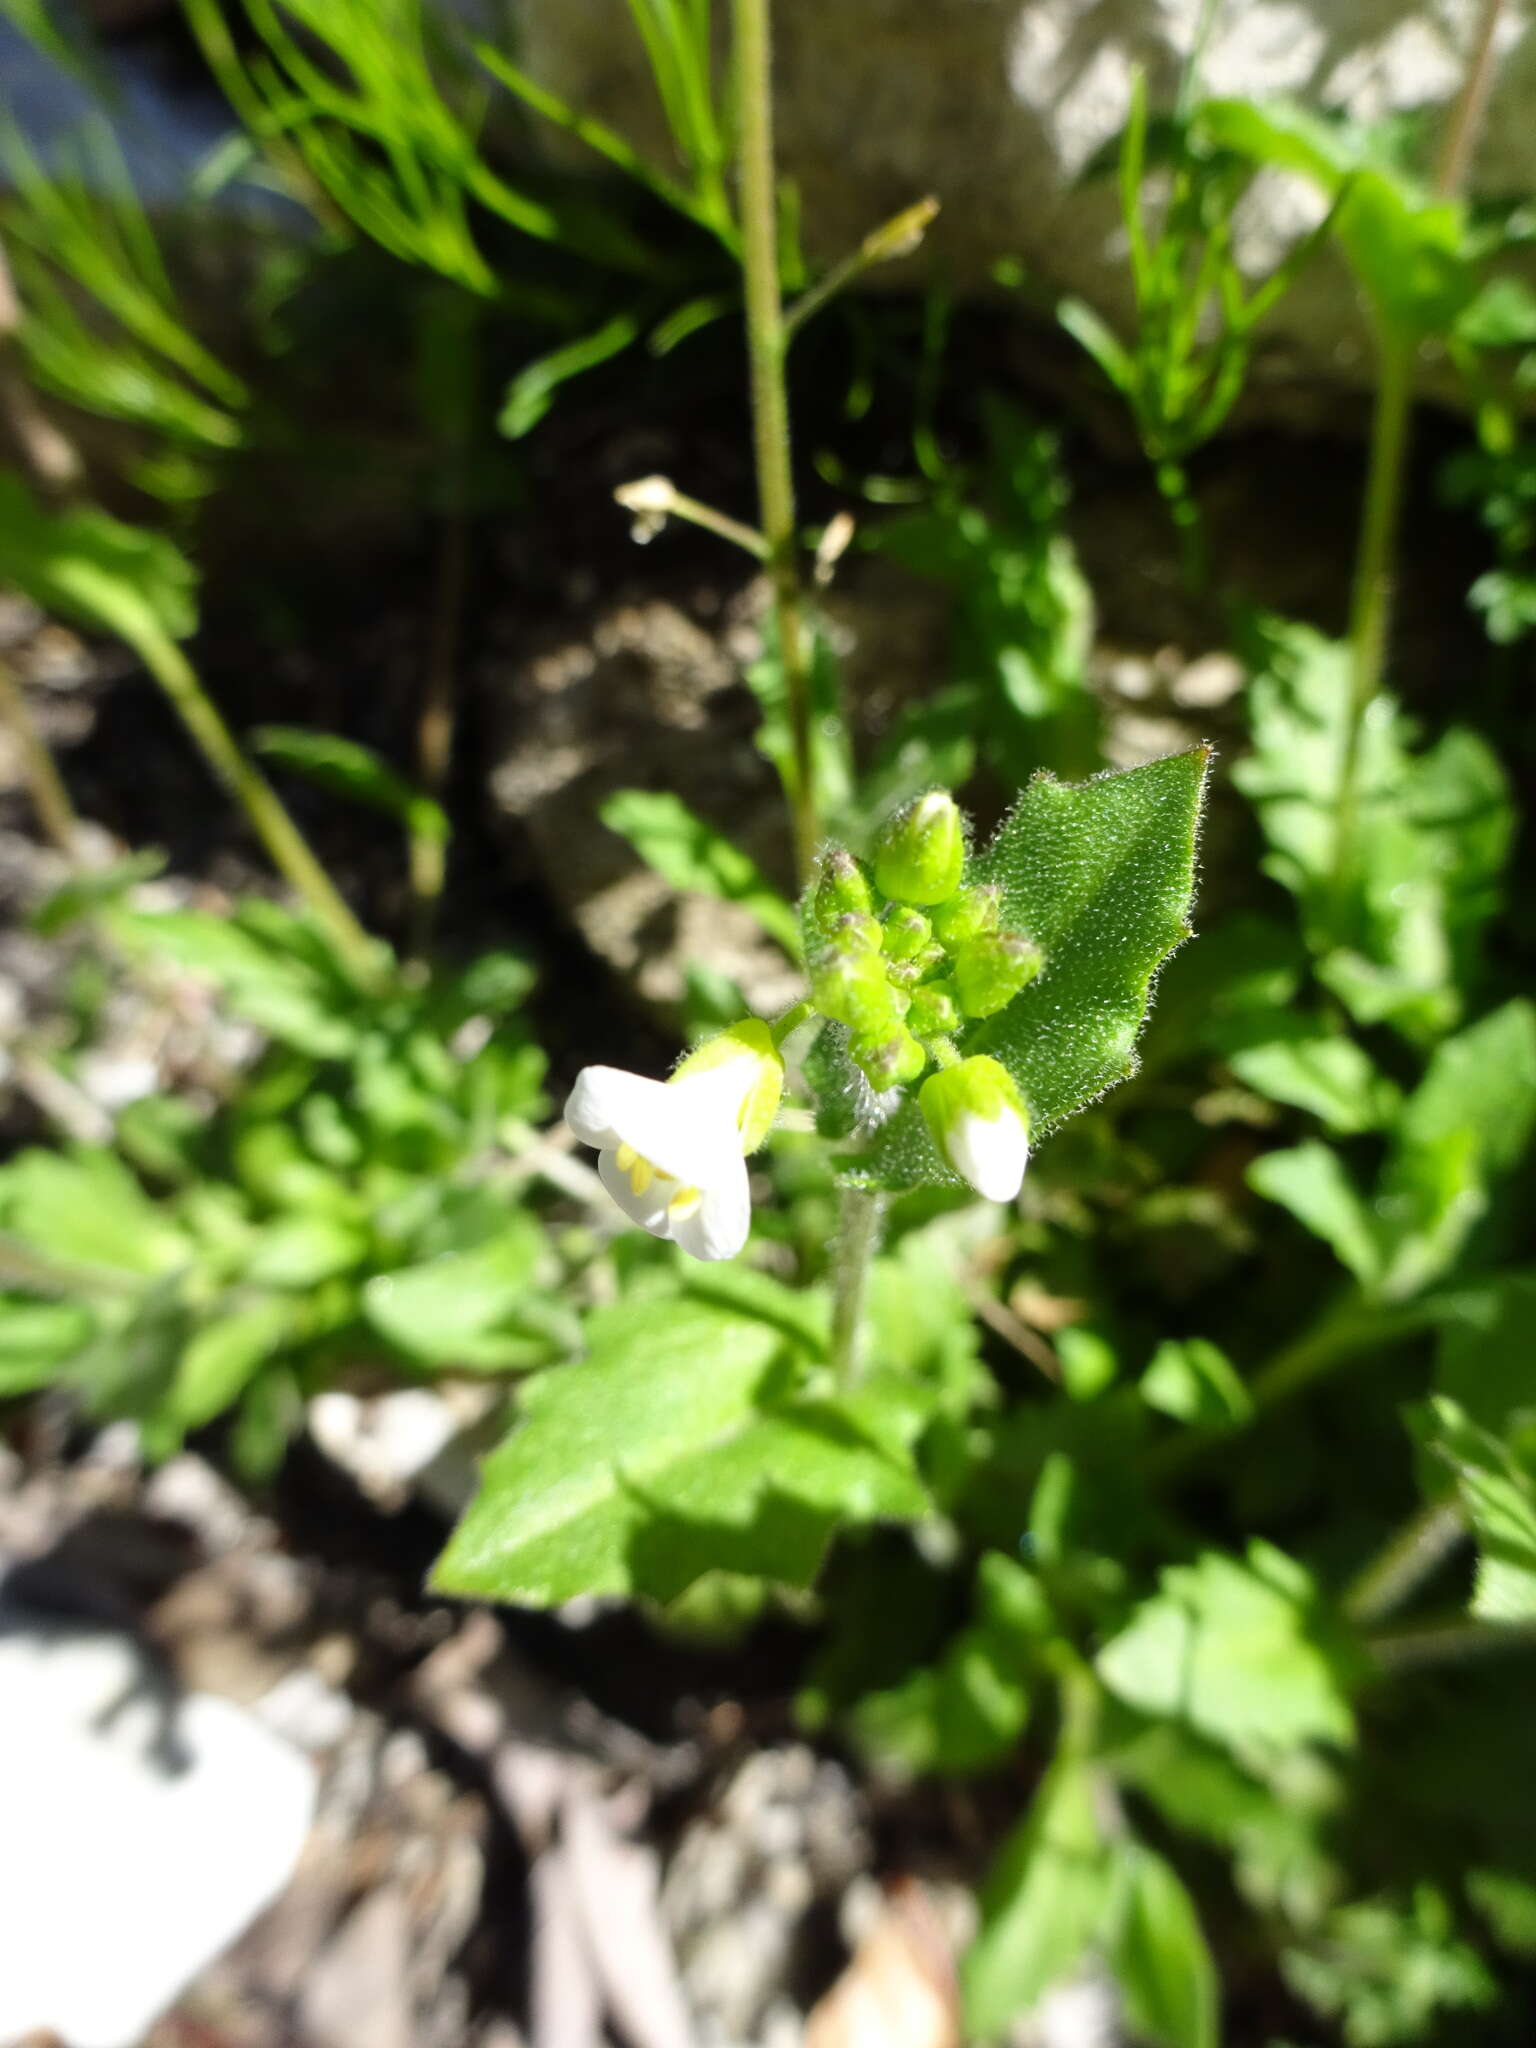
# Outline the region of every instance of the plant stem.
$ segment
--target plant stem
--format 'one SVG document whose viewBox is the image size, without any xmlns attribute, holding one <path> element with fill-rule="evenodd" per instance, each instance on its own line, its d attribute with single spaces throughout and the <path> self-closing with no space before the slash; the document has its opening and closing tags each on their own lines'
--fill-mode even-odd
<svg viewBox="0 0 1536 2048">
<path fill-rule="evenodd" d="M 1402 1627 L 1369 1639 L 1369 1650 L 1382 1670 L 1389 1675 L 1445 1663 L 1462 1663 L 1486 1656 L 1524 1650 L 1536 1650 L 1536 1622 L 1497 1623 L 1457 1618 Z"/>
<path fill-rule="evenodd" d="M 1434 176 L 1434 188 L 1441 197 L 1452 197 L 1463 188 L 1484 117 L 1494 75 L 1494 40 L 1504 0 L 1484 0 L 1477 31 L 1462 87 L 1442 141 Z"/>
<path fill-rule="evenodd" d="M 830 1358 L 838 1388 L 846 1390 L 856 1383 L 860 1372 L 859 1348 L 863 1303 L 868 1273 L 878 1242 L 885 1209 L 885 1197 L 881 1193 L 849 1187 L 842 1191 L 840 1220 L 834 1255 L 834 1289 Z"/>
<path fill-rule="evenodd" d="M 1367 1625 L 1382 1621 L 1402 1607 L 1417 1589 L 1447 1559 L 1467 1534 L 1464 1516 L 1455 1501 L 1443 1500 L 1423 1504 L 1364 1568 L 1345 1593 L 1343 1609 L 1356 1624 Z"/>
<path fill-rule="evenodd" d="M 676 489 L 668 478 L 652 475 L 615 488 L 614 497 L 621 506 L 634 513 L 641 524 L 635 538 L 648 539 L 666 517 L 678 517 L 712 533 L 747 552 L 759 561 L 766 561 L 769 551 L 767 542 L 759 531 Z"/>
<path fill-rule="evenodd" d="M 55 762 L 32 717 L 22 685 L 8 663 L 0 659 L 0 720 L 10 727 L 18 745 L 22 767 L 38 819 L 50 840 L 73 863 L 78 857 L 78 817 Z"/>
<path fill-rule="evenodd" d="M 214 772 L 242 808 L 281 873 L 330 934 L 347 965 L 365 986 L 378 979 L 373 942 L 345 903 L 265 776 L 248 760 L 179 645 L 164 635 L 146 630 L 136 634 L 132 644 L 177 711 Z"/>
<path fill-rule="evenodd" d="M 808 649 L 796 555 L 796 530 L 785 375 L 786 336 L 780 291 L 777 198 L 773 148 L 769 0 L 732 0 L 737 95 L 742 254 L 760 519 L 767 554 L 791 738 L 792 780 L 788 790 L 798 871 L 808 880 L 820 829 L 815 782 Z"/>
<path fill-rule="evenodd" d="M 864 237 L 859 246 L 837 263 L 789 307 L 783 319 L 786 345 L 803 325 L 866 270 L 882 262 L 896 260 L 915 252 L 939 207 L 938 201 L 930 196 L 905 209 Z"/>
<path fill-rule="evenodd" d="M 454 501 L 445 517 L 439 543 L 427 665 L 417 731 L 418 769 L 424 792 L 440 805 L 451 768 L 456 722 L 456 680 L 468 567 L 468 519 L 461 489 L 455 488 Z M 408 826 L 408 857 L 412 904 L 412 952 L 419 958 L 430 946 L 446 874 L 446 846 L 440 834 Z"/>
<path fill-rule="evenodd" d="M 1407 333 L 1383 327 L 1367 483 L 1353 587 L 1350 618 L 1351 684 L 1336 803 L 1333 879 L 1336 892 L 1342 897 L 1353 867 L 1358 816 L 1358 783 L 1365 718 L 1380 685 L 1393 591 L 1393 556 L 1411 411 L 1413 344 Z"/>
</svg>

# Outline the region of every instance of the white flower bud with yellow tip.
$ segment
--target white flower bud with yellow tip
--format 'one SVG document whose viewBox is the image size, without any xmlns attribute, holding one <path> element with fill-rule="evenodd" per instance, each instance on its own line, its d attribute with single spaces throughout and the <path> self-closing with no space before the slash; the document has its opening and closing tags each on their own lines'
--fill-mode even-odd
<svg viewBox="0 0 1536 2048">
<path fill-rule="evenodd" d="M 565 1121 L 578 1140 L 599 1149 L 599 1174 L 608 1192 L 631 1221 L 704 1261 L 732 1258 L 744 1247 L 750 1224 L 750 1201 L 745 1156 L 763 1142 L 777 1112 L 785 1072 L 769 1026 L 749 1018 L 695 1050 L 664 1083 L 604 1065 L 581 1071 L 565 1107 Z"/>
</svg>

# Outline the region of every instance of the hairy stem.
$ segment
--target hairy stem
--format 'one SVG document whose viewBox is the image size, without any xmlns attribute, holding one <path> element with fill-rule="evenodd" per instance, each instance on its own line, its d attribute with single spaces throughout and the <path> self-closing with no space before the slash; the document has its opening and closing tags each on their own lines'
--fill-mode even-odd
<svg viewBox="0 0 1536 2048">
<path fill-rule="evenodd" d="M 796 529 L 785 374 L 786 337 L 779 276 L 777 199 L 773 144 L 769 0 L 732 0 L 737 85 L 742 251 L 760 524 L 766 547 L 791 738 L 792 778 L 788 790 L 797 862 L 802 879 L 809 877 L 819 833 L 814 767 L 808 643 L 796 556 Z"/>
<path fill-rule="evenodd" d="M 1393 557 L 1411 412 L 1413 343 L 1404 332 L 1383 328 L 1365 501 L 1355 569 L 1350 618 L 1351 684 L 1336 800 L 1333 878 L 1336 890 L 1342 897 L 1354 866 L 1358 817 L 1358 785 L 1365 720 L 1381 681 L 1393 590 Z"/>
<path fill-rule="evenodd" d="M 1357 1624 L 1368 1625 L 1383 1621 L 1403 1606 L 1466 1537 L 1466 1523 L 1457 1503 L 1444 1500 L 1424 1504 L 1394 1535 L 1358 1575 L 1344 1596 L 1344 1610 Z"/>
<path fill-rule="evenodd" d="M 160 634 L 146 631 L 136 636 L 134 647 L 172 703 L 218 779 L 242 807 L 277 868 L 332 937 L 341 956 L 361 982 L 377 980 L 373 944 L 340 895 L 265 776 L 247 758 L 177 643 Z"/>
<path fill-rule="evenodd" d="M 15 739 L 32 801 L 39 821 L 49 839 L 72 863 L 78 856 L 77 834 L 78 818 L 53 756 L 34 722 L 20 681 L 7 662 L 0 658 L 0 721 L 9 726 Z"/>
<path fill-rule="evenodd" d="M 860 1344 L 863 1304 L 869 1268 L 878 1245 L 885 1208 L 885 1197 L 878 1192 L 849 1188 L 842 1191 L 839 1227 L 834 1253 L 831 1361 L 837 1384 L 845 1390 L 856 1383 L 860 1372 Z"/>
</svg>

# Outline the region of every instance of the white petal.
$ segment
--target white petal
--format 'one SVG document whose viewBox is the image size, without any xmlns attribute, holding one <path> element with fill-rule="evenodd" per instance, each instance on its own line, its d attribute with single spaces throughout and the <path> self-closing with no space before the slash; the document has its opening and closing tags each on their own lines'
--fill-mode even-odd
<svg viewBox="0 0 1536 2048">
<path fill-rule="evenodd" d="M 685 1185 L 704 1186 L 729 1171 L 732 1159 L 740 1160 L 741 1142 L 736 1116 L 746 1089 L 738 1073 L 725 1086 L 711 1074 L 668 1085 L 615 1068 L 598 1066 L 582 1070 L 566 1106 L 565 1121 L 580 1141 L 606 1149 L 626 1144 L 655 1167 Z"/>
<path fill-rule="evenodd" d="M 750 1194 L 745 1160 L 737 1154 L 734 1175 L 703 1190 L 701 1203 L 693 1213 L 673 1222 L 669 1234 L 689 1255 L 707 1262 L 733 1258 L 744 1248 L 750 1229 Z"/>
<path fill-rule="evenodd" d="M 623 1129 L 650 1094 L 663 1092 L 664 1084 L 623 1070 L 601 1065 L 583 1068 L 565 1105 L 564 1120 L 580 1142 L 600 1148 L 624 1143 Z"/>
<path fill-rule="evenodd" d="M 984 1198 L 1001 1202 L 1011 1201 L 1019 1192 L 1030 1152 L 1025 1127 L 1014 1110 L 1006 1108 L 996 1117 L 988 1120 L 968 1112 L 956 1117 L 948 1132 L 948 1148 L 951 1166 Z"/>
<path fill-rule="evenodd" d="M 602 1183 L 615 1202 L 629 1219 L 654 1235 L 665 1238 L 671 1235 L 668 1205 L 670 1198 L 678 1192 L 678 1183 L 658 1173 L 642 1195 L 635 1193 L 628 1174 L 619 1168 L 613 1150 L 605 1150 L 599 1159 L 598 1170 Z"/>
</svg>

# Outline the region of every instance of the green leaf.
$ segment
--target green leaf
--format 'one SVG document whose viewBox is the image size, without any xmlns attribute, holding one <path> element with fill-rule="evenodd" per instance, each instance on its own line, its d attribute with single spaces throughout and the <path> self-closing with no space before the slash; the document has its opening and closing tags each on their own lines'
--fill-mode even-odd
<svg viewBox="0 0 1536 2048">
<path fill-rule="evenodd" d="M 421 1365 L 490 1371 L 524 1368 L 545 1362 L 552 1352 L 548 1329 L 540 1312 L 544 1299 L 536 1277 L 543 1250 L 542 1232 L 528 1214 L 509 1210 L 503 1230 L 474 1249 L 445 1253 L 422 1264 L 375 1276 L 364 1288 L 363 1307 L 366 1320 L 380 1336 Z"/>
<path fill-rule="evenodd" d="M 1271 850 L 1264 867 L 1299 899 L 1320 976 L 1362 1024 L 1389 1021 L 1412 1038 L 1432 1037 L 1456 1024 L 1463 989 L 1475 979 L 1477 939 L 1499 901 L 1499 879 L 1511 845 L 1514 817 L 1506 779 L 1493 752 L 1478 735 L 1454 728 L 1421 755 L 1409 752 L 1410 730 L 1391 698 L 1380 696 L 1366 712 L 1356 770 L 1358 809 L 1351 887 L 1342 893 L 1335 877 L 1338 801 L 1348 746 L 1351 659 L 1347 647 L 1300 626 L 1271 618 L 1259 622 L 1248 705 L 1254 750 L 1233 769 L 1233 780 L 1254 805 Z"/>
<path fill-rule="evenodd" d="M 184 1235 L 148 1197 L 115 1153 L 80 1148 L 60 1153 L 28 1148 L 0 1169 L 0 1228 L 22 1241 L 50 1263 L 153 1277 L 173 1269 L 186 1260 L 190 1248 Z"/>
<path fill-rule="evenodd" d="M 546 1607 L 585 1593 L 640 1594 L 671 1602 L 706 1570 L 725 1570 L 803 1586 L 813 1580 L 832 1530 L 854 1522 L 921 1515 L 927 1502 L 910 1465 L 911 1397 L 905 1388 L 871 1379 L 854 1394 L 835 1400 L 796 1395 L 778 1329 L 700 1302 L 665 1298 L 623 1304 L 590 1319 L 586 1359 L 540 1375 L 524 1392 L 522 1422 L 486 1462 L 479 1492 L 436 1568 L 433 1581 L 445 1591 Z"/>
<path fill-rule="evenodd" d="M 1275 1034 L 1227 1052 L 1227 1062 L 1240 1080 L 1262 1096 L 1312 1112 L 1332 1131 L 1346 1135 L 1379 1128 L 1391 1118 L 1399 1099 L 1397 1089 L 1378 1072 L 1364 1049 L 1352 1038 L 1321 1030 L 1302 1017 L 1291 1021 L 1270 1019 L 1262 1027 Z"/>
<path fill-rule="evenodd" d="M 1438 1390 L 1455 1402 L 1471 1421 L 1499 1435 L 1536 1423 L 1536 1272 L 1522 1271 L 1502 1275 L 1445 1299 L 1436 1377 Z"/>
<path fill-rule="evenodd" d="M 550 412 L 558 387 L 617 355 L 636 341 L 644 324 L 637 313 L 620 313 L 592 333 L 530 362 L 509 382 L 497 423 L 499 431 L 509 439 L 525 437 Z"/>
<path fill-rule="evenodd" d="M 1420 1883 L 1407 1900 L 1375 1899 L 1354 1902 L 1330 1913 L 1310 1941 L 1289 1947 L 1281 1957 L 1282 1975 L 1292 1991 L 1338 2023 L 1346 2048 L 1411 2048 L 1461 2032 L 1441 2017 L 1454 2011 L 1486 2010 L 1496 2003 L 1500 1989 L 1476 1951 L 1458 1936 L 1451 1906 L 1436 1886 Z"/>
<path fill-rule="evenodd" d="M 194 569 L 166 537 L 126 525 L 93 508 L 53 512 L 40 508 L 18 477 L 0 470 L 0 555 L 7 579 L 45 611 L 91 629 L 115 635 L 138 647 L 150 639 L 184 639 L 195 629 Z"/>
<path fill-rule="evenodd" d="M 89 1310 L 75 1303 L 43 1301 L 21 1294 L 0 1293 L 0 1399 L 18 1396 L 49 1384 L 72 1357 L 86 1345 L 94 1331 L 94 1320 Z"/>
<path fill-rule="evenodd" d="M 1490 1176 L 1507 1173 L 1521 1161 L 1536 1125 L 1536 1004 L 1521 997 L 1511 1001 L 1436 1047 L 1421 1085 L 1407 1101 L 1399 1125 L 1399 1141 L 1407 1148 L 1433 1146 L 1448 1136 L 1464 1132 L 1471 1136 L 1481 1168 Z"/>
<path fill-rule="evenodd" d="M 319 1214 L 281 1218 L 263 1227 L 243 1276 L 250 1284 L 291 1291 L 304 1291 L 354 1269 L 368 1254 L 367 1232 L 341 1218 Z"/>
<path fill-rule="evenodd" d="M 981 1928 L 962 1962 L 961 1978 L 968 2034 L 984 2040 L 1003 2035 L 1082 1960 L 1105 1923 L 1114 1896 L 1115 1868 L 1099 1832 L 1092 1769 L 1077 1759 L 1060 1756 L 1038 1792 L 1028 1817 L 1006 1842 L 981 1893 Z"/>
<path fill-rule="evenodd" d="M 167 1404 L 178 1429 L 188 1431 L 202 1427 L 233 1403 L 261 1370 L 290 1341 L 300 1324 L 298 1305 L 286 1300 L 264 1300 L 218 1313 L 192 1339 L 181 1354 Z"/>
<path fill-rule="evenodd" d="M 1258 1193 L 1288 1209 L 1299 1222 L 1330 1245 L 1340 1259 L 1363 1285 L 1372 1285 L 1381 1273 L 1382 1255 L 1368 1207 L 1350 1180 L 1337 1154 L 1320 1141 L 1312 1140 L 1296 1148 L 1264 1154 L 1247 1169 L 1248 1184 Z"/>
<path fill-rule="evenodd" d="M 190 910 L 112 912 L 112 929 L 125 943 L 191 973 L 204 976 L 217 986 L 231 1008 L 274 1038 L 296 1050 L 321 1058 L 346 1056 L 356 1045 L 356 1031 L 347 1014 L 356 993 L 324 954 L 322 939 L 300 919 L 269 916 L 258 925 L 256 904 L 244 905 L 234 918 Z"/>
<path fill-rule="evenodd" d="M 100 867 L 78 871 L 52 892 L 32 911 L 29 919 L 32 929 L 45 938 L 56 937 L 75 923 L 127 895 L 138 883 L 155 877 L 165 869 L 166 855 L 154 849 L 146 849 Z"/>
<path fill-rule="evenodd" d="M 695 814 L 678 798 L 666 792 L 628 789 L 615 792 L 600 806 L 602 823 L 628 841 L 646 863 L 674 889 L 690 891 L 741 905 L 794 959 L 800 956 L 799 922 L 794 908 L 768 882 L 751 858 Z"/>
<path fill-rule="evenodd" d="M 414 835 L 444 845 L 451 836 L 450 822 L 442 807 L 402 778 L 372 749 L 344 737 L 289 726 L 271 725 L 260 728 L 251 736 L 256 751 L 323 788 L 399 819 Z"/>
<path fill-rule="evenodd" d="M 1157 1593 L 1141 1604 L 1097 1658 L 1097 1668 L 1106 1685 L 1126 1702 L 1146 1713 L 1181 1721 L 1218 1742 L 1234 1748 L 1287 1749 L 1312 1740 L 1348 1744 L 1354 1731 L 1341 1652 L 1323 1636 L 1313 1584 L 1301 1566 L 1257 1538 L 1249 1546 L 1246 1562 L 1209 1550 L 1191 1566 L 1170 1566 L 1162 1572 Z"/>
<path fill-rule="evenodd" d="M 1198 1338 L 1183 1340 L 1165 1340 L 1156 1351 L 1140 1383 L 1141 1397 L 1150 1407 L 1199 1429 L 1220 1429 L 1240 1426 L 1253 1412 L 1249 1390 L 1224 1352 L 1207 1340 Z"/>
<path fill-rule="evenodd" d="M 977 1575 L 976 1620 L 951 1641 L 937 1665 L 914 1671 L 895 1686 L 865 1696 L 854 1712 L 853 1727 L 859 1744 L 883 1761 L 913 1774 L 964 1774 L 993 1765 L 1016 1745 L 1028 1722 L 1033 1678 L 1030 1653 L 1052 1633 L 1053 1613 L 1038 1578 L 1003 1553 L 993 1550 L 983 1555 Z"/>
<path fill-rule="evenodd" d="M 1176 1874 L 1164 1860 L 1137 1842 L 1123 1844 L 1116 1857 L 1116 1887 L 1106 1959 L 1125 2000 L 1127 2017 L 1136 2036 L 1160 2048 L 1216 2048 L 1218 2037 L 1218 1980 L 1192 1899 Z"/>
<path fill-rule="evenodd" d="M 1135 1042 L 1147 1012 L 1156 970 L 1189 933 L 1196 835 L 1209 759 L 1208 749 L 1198 749 L 1075 786 L 1040 777 L 1029 785 L 986 852 L 969 866 L 966 881 L 996 883 L 1001 890 L 1003 928 L 1023 933 L 1045 953 L 1044 971 L 1004 1011 L 965 1037 L 962 1052 L 991 1054 L 1008 1068 L 1028 1108 L 1034 1141 L 1135 1070 Z M 853 1169 L 881 1186 L 911 1186 L 927 1181 L 952 1183 L 915 1104 L 909 1102 L 877 1135 L 871 1150 Z"/>
<path fill-rule="evenodd" d="M 1471 1422 L 1452 1400 L 1440 1396 L 1432 1402 L 1434 1424 L 1433 1447 L 1453 1468 L 1460 1497 L 1478 1541 L 1478 1564 L 1471 1613 L 1481 1619 L 1501 1624 L 1536 1621 L 1536 1476 L 1496 1437 Z"/>
</svg>

